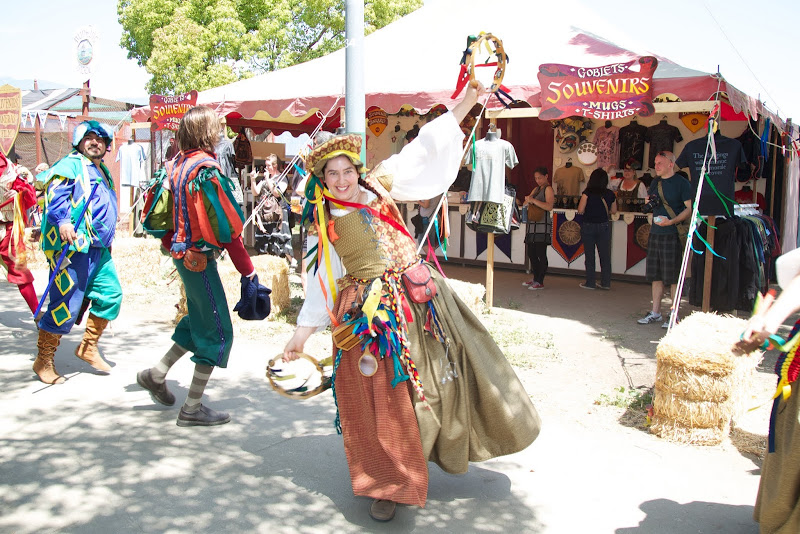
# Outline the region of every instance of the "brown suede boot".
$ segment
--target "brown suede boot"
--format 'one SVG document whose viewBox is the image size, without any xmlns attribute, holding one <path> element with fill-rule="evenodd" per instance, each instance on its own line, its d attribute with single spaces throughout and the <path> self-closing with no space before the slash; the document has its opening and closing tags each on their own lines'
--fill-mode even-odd
<svg viewBox="0 0 800 534">
<path fill-rule="evenodd" d="M 40 328 L 37 345 L 38 351 L 37 357 L 33 365 L 33 369 L 43 383 L 50 384 L 60 384 L 65 382 L 65 378 L 58 373 L 54 365 L 54 355 L 60 342 L 61 335 L 51 333 Z"/>
<path fill-rule="evenodd" d="M 98 341 L 108 323 L 108 319 L 102 319 L 90 313 L 87 322 L 86 330 L 82 340 L 76 349 L 75 354 L 77 357 L 85 361 L 98 371 L 108 373 L 111 369 L 110 365 L 104 361 L 99 352 L 97 346 Z"/>
</svg>

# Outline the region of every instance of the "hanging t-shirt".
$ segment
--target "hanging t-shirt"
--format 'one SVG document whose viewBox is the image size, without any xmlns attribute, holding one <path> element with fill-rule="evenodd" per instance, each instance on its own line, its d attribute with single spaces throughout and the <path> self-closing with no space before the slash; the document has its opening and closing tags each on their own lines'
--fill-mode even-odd
<svg viewBox="0 0 800 534">
<path fill-rule="evenodd" d="M 646 129 L 645 142 L 650 143 L 649 152 L 649 168 L 655 168 L 655 158 L 658 153 L 664 151 L 674 152 L 674 143 L 683 141 L 679 128 L 669 124 L 665 120 L 659 123 Z"/>
<path fill-rule="evenodd" d="M 468 198 L 469 202 L 484 201 L 502 203 L 505 195 L 505 168 L 514 168 L 518 163 L 517 155 L 512 144 L 502 139 L 487 140 L 483 139 L 475 143 L 475 160 Z"/>
<path fill-rule="evenodd" d="M 717 190 L 726 198 L 724 202 L 718 197 L 713 188 L 706 183 L 703 186 L 698 210 L 701 215 L 733 215 L 733 200 L 735 192 L 735 170 L 739 164 L 746 162 L 746 158 L 741 143 L 735 139 L 728 138 L 719 134 L 714 135 L 717 156 L 716 161 L 712 161 L 710 155 L 707 164 L 709 177 Z M 707 139 L 705 136 L 687 143 L 676 162 L 678 168 L 689 168 L 691 174 L 693 193 L 694 198 L 701 176 L 702 167 L 706 151 Z"/>
<path fill-rule="evenodd" d="M 633 120 L 629 125 L 621 128 L 619 132 L 619 143 L 620 149 L 619 158 L 620 166 L 623 166 L 629 159 L 639 164 L 642 169 L 644 159 L 645 137 L 648 129 Z"/>
<path fill-rule="evenodd" d="M 136 143 L 127 143 L 120 146 L 117 152 L 116 161 L 120 163 L 120 185 L 138 187 L 140 183 L 147 180 L 144 163 L 146 160 L 146 154 L 144 148 L 140 145 Z"/>
<path fill-rule="evenodd" d="M 554 172 L 553 183 L 556 187 L 557 192 L 561 195 L 578 196 L 580 193 L 580 183 L 585 181 L 585 175 L 582 169 L 573 165 L 569 167 L 561 167 Z"/>
<path fill-rule="evenodd" d="M 593 141 L 597 148 L 597 158 L 596 167 L 601 168 L 611 165 L 619 167 L 618 161 L 619 149 L 619 127 L 613 126 L 607 128 L 605 126 L 597 128 Z"/>
</svg>

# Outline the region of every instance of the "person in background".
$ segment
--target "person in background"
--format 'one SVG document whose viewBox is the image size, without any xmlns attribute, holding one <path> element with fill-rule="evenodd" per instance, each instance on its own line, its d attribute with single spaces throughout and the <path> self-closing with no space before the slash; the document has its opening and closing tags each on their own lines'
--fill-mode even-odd
<svg viewBox="0 0 800 534">
<path fill-rule="evenodd" d="M 24 236 L 25 227 L 28 222 L 26 214 L 30 208 L 36 205 L 36 194 L 29 180 L 24 177 L 21 171 L 25 167 L 19 167 L 11 163 L 0 151 L 0 257 L 7 268 L 7 279 L 9 283 L 17 285 L 18 290 L 33 314 L 38 306 L 38 299 L 33 285 L 34 277 L 26 265 L 26 256 Z"/>
<path fill-rule="evenodd" d="M 418 244 L 421 243 L 425 238 L 430 239 L 432 245 L 435 250 L 439 246 L 437 234 L 436 230 L 436 226 L 432 227 L 430 232 L 426 235 L 425 232 L 427 229 L 432 216 L 436 216 L 435 212 L 438 206 L 441 195 L 440 195 L 433 198 L 419 201 L 419 212 L 422 222 L 422 231 L 418 238 Z"/>
<path fill-rule="evenodd" d="M 662 321 L 661 306 L 665 285 L 670 285 L 673 300 L 676 295 L 683 251 L 676 226 L 690 217 L 692 209 L 692 194 L 690 181 L 675 172 L 675 156 L 672 152 L 662 151 L 655 157 L 655 168 L 658 178 L 652 181 L 647 195 L 661 197 L 661 201 L 653 211 L 653 223 L 650 230 L 646 260 L 646 280 L 651 282 L 652 308 L 648 314 L 638 320 L 638 324 L 648 324 Z M 664 206 L 665 201 L 676 214 L 674 220 L 670 217 Z M 662 322 L 662 328 L 668 328 L 670 320 Z"/>
<path fill-rule="evenodd" d="M 51 275 L 64 246 L 70 249 L 69 262 L 62 263 L 55 283 L 51 286 L 47 311 L 39 321 L 38 355 L 32 367 L 42 382 L 50 384 L 62 384 L 66 379 L 56 371 L 53 360 L 62 335 L 69 333 L 77 320 L 85 298 L 91 305 L 83 339 L 74 354 L 102 373 L 107 373 L 112 369 L 98 351 L 98 342 L 108 323 L 119 315 L 122 301 L 122 291 L 111 252 L 118 216 L 117 198 L 111 173 L 102 161 L 112 143 L 113 131 L 107 126 L 92 120 L 79 123 L 73 133 L 73 151 L 55 164 L 47 173 L 44 214 L 42 220 L 42 248 L 50 264 Z M 79 214 L 88 202 L 88 207 L 80 224 L 76 226 Z"/>
<path fill-rule="evenodd" d="M 213 368 L 227 366 L 233 339 L 233 329 L 224 290 L 217 268 L 214 252 L 225 248 L 239 274 L 252 280 L 256 272 L 241 239 L 244 217 L 233 196 L 233 182 L 222 173 L 214 152 L 219 136 L 219 123 L 214 111 L 206 106 L 190 108 L 181 120 L 177 134 L 179 154 L 165 165 L 174 200 L 173 227 L 162 239 L 162 244 L 170 253 L 184 286 L 188 313 L 176 326 L 172 337 L 173 345 L 155 366 L 137 373 L 137 384 L 150 392 L 155 401 L 168 406 L 175 404 L 175 397 L 167 388 L 166 377 L 172 366 L 189 351 L 195 368 L 189 392 L 177 418 L 177 426 L 209 426 L 225 424 L 230 421 L 230 414 L 216 411 L 200 403 Z"/>
<path fill-rule="evenodd" d="M 547 168 L 542 166 L 535 169 L 534 174 L 536 185 L 529 195 L 525 197 L 522 206 L 528 208 L 528 233 L 526 237 L 526 245 L 533 275 L 531 280 L 522 284 L 531 290 L 536 290 L 544 288 L 544 280 L 548 267 L 547 248 L 551 241 L 552 223 L 551 214 L 555 200 L 555 193 L 549 182 L 549 174 Z"/>
<path fill-rule="evenodd" d="M 800 389 L 790 372 L 793 366 L 791 358 L 797 358 L 797 345 L 782 355 L 776 368 L 780 390 L 776 394 L 770 425 L 769 450 L 764 456 L 758 493 L 754 510 L 754 518 L 759 524 L 761 533 L 790 534 L 800 532 Z M 800 309 L 800 249 L 796 249 L 779 257 L 776 263 L 777 282 L 784 292 L 775 300 L 771 302 L 771 295 L 766 298 L 748 323 L 741 340 L 757 348 L 777 331 L 786 319 Z M 800 330 L 800 321 L 796 322 L 789 336 L 796 335 Z M 779 393 L 788 391 L 783 386 L 783 379 L 789 388 L 789 398 Z"/>
<path fill-rule="evenodd" d="M 271 195 L 282 209 L 280 219 L 273 221 L 266 221 L 262 223 L 263 228 L 257 225 L 258 231 L 255 236 L 256 240 L 255 247 L 259 253 L 264 253 L 286 258 L 292 271 L 297 268 L 297 262 L 293 255 L 292 236 L 288 218 L 289 206 L 283 200 L 289 184 L 288 176 L 279 174 L 279 164 L 277 155 L 271 154 L 266 158 L 264 176 L 260 181 L 258 176 L 252 175 L 251 185 L 254 197 L 259 199 L 257 203 L 266 195 Z"/>
<path fill-rule="evenodd" d="M 215 147 L 215 153 L 223 174 L 231 180 L 234 188 L 232 193 L 240 207 L 244 205 L 244 199 L 239 176 L 235 169 L 235 155 L 234 144 L 227 136 L 227 123 L 225 117 L 220 117 L 220 125 L 219 138 Z"/>
<path fill-rule="evenodd" d="M 581 226 L 581 234 L 585 251 L 585 281 L 579 285 L 585 289 L 610 289 L 611 275 L 611 236 L 610 215 L 616 213 L 617 207 L 614 192 L 608 189 L 608 175 L 604 169 L 596 169 L 591 173 L 587 186 L 581 196 L 578 207 L 578 213 L 584 216 Z M 596 286 L 595 249 L 599 255 L 601 268 L 601 283 Z"/>
</svg>

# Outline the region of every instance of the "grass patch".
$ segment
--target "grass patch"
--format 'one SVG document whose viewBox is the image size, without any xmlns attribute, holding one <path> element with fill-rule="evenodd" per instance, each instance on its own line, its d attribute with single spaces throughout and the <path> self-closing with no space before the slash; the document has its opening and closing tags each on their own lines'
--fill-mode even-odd
<svg viewBox="0 0 800 534">
<path fill-rule="evenodd" d="M 558 360 L 560 356 L 551 333 L 532 331 L 531 326 L 526 321 L 516 320 L 503 313 L 496 313 L 489 316 L 484 316 L 483 321 L 493 338 L 505 355 L 509 362 L 513 365 L 521 367 L 534 367 L 544 361 Z"/>
<path fill-rule="evenodd" d="M 601 394 L 594 404 L 604 406 L 613 406 L 621 408 L 645 411 L 648 405 L 652 404 L 652 392 L 650 389 L 644 390 L 629 388 L 623 386 L 619 386 L 610 394 Z"/>
</svg>

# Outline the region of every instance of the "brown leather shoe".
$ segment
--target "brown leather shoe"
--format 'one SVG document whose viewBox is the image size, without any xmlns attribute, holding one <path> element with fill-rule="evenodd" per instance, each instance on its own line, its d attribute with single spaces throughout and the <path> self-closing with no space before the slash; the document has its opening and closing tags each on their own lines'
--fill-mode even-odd
<svg viewBox="0 0 800 534">
<path fill-rule="evenodd" d="M 162 404 L 167 406 L 171 406 L 175 404 L 175 397 L 169 390 L 165 382 L 159 383 L 153 380 L 150 368 L 137 373 L 137 383 L 143 388 L 149 391 L 153 399 Z"/>
<path fill-rule="evenodd" d="M 369 513 L 372 518 L 377 521 L 386 522 L 390 521 L 395 516 L 396 508 L 396 504 L 394 501 L 379 499 L 375 499 L 371 504 Z"/>
</svg>

